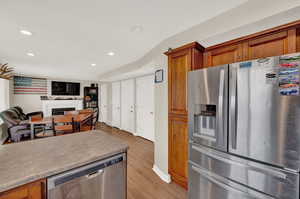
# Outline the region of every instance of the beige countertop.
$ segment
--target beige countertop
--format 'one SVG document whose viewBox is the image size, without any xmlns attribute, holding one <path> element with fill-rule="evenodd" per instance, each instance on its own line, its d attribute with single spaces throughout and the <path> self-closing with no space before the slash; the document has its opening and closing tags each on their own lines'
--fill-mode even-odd
<svg viewBox="0 0 300 199">
<path fill-rule="evenodd" d="M 102 131 L 96 130 L 95 131 L 78 133 L 68 135 L 52 137 L 29 141 L 14 144 L 10 144 L 0 147 L 0 192 L 8 190 L 33 181 L 51 176 L 86 164 L 106 158 L 119 153 L 124 152 L 128 149 L 128 145 L 122 141 Z"/>
</svg>

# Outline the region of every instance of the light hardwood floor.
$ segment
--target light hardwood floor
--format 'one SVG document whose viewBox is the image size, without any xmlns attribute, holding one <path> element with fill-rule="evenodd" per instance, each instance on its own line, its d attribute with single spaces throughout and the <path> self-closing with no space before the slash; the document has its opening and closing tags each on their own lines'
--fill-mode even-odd
<svg viewBox="0 0 300 199">
<path fill-rule="evenodd" d="M 128 156 L 128 174 L 127 178 L 128 186 L 128 199 L 187 199 L 187 191 L 176 184 L 172 183 L 168 184 L 163 181 L 154 173 L 152 169 L 154 161 L 154 144 L 151 142 L 142 138 L 134 136 L 132 134 L 113 128 L 101 123 L 97 124 L 97 128 L 119 138 L 128 143 L 129 147 Z"/>
</svg>

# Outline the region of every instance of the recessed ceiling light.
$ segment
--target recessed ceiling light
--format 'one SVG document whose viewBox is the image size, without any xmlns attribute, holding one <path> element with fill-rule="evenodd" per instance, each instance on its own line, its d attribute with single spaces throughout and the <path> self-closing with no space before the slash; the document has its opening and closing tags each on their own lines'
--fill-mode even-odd
<svg viewBox="0 0 300 199">
<path fill-rule="evenodd" d="M 27 55 L 32 57 L 36 55 L 35 54 L 31 52 L 28 52 Z"/>
<path fill-rule="evenodd" d="M 107 55 L 112 56 L 116 55 L 115 54 L 114 52 L 108 52 Z"/>
<path fill-rule="evenodd" d="M 32 34 L 33 33 L 27 30 L 20 30 L 20 33 L 27 36 L 31 36 Z"/>
<path fill-rule="evenodd" d="M 93 66 L 93 67 L 97 65 L 94 63 L 92 63 L 91 66 Z"/>
<path fill-rule="evenodd" d="M 136 26 L 132 26 L 130 30 L 132 31 L 130 32 L 142 32 L 144 30 L 142 26 L 140 25 L 134 25 Z"/>
</svg>

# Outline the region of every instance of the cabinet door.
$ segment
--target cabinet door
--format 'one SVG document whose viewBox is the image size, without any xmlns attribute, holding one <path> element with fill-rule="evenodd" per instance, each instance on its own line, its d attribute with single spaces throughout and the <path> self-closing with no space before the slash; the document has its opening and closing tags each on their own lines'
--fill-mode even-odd
<svg viewBox="0 0 300 199">
<path fill-rule="evenodd" d="M 7 193 L 0 196 L 0 199 L 29 199 L 28 190 L 26 188 L 22 188 L 22 189 L 15 190 Z"/>
<path fill-rule="evenodd" d="M 99 117 L 101 122 L 107 123 L 107 106 L 108 108 L 107 103 L 107 84 L 104 84 L 100 85 L 100 117 Z"/>
<path fill-rule="evenodd" d="M 45 181 L 43 180 L 32 183 L 28 184 L 27 184 L 9 191 L 2 193 L 0 193 L 0 199 L 45 199 L 45 195 L 46 189 L 44 185 Z"/>
<path fill-rule="evenodd" d="M 134 79 L 128 79 L 130 80 L 125 80 L 121 82 L 121 129 L 131 133 L 135 133 L 135 87 L 135 83 Z"/>
<path fill-rule="evenodd" d="M 204 53 L 204 67 L 215 66 L 226 64 L 242 61 L 242 55 L 243 51 L 242 44 L 234 44 L 236 45 L 227 46 L 213 49 L 208 51 Z"/>
<path fill-rule="evenodd" d="M 154 77 L 155 76 L 151 75 L 150 76 L 140 77 L 136 79 L 136 123 L 137 121 L 136 129 L 136 133 L 137 135 L 149 140 L 154 141 L 155 137 L 154 109 Z"/>
<path fill-rule="evenodd" d="M 296 29 L 291 29 L 293 30 L 283 31 L 264 36 L 253 39 L 250 40 L 244 43 L 244 60 L 249 60 L 267 57 L 273 56 L 277 56 L 285 54 L 292 53 L 296 52 Z"/>
<path fill-rule="evenodd" d="M 188 128 L 187 119 L 185 118 L 180 118 L 170 117 L 169 122 L 169 171 L 171 175 L 173 180 L 177 183 L 187 188 L 188 168 Z"/>
<path fill-rule="evenodd" d="M 296 51 L 299 52 L 300 52 L 300 28 L 298 28 L 296 32 Z"/>
<path fill-rule="evenodd" d="M 121 120 L 121 111 L 120 107 L 121 101 L 121 97 L 120 82 L 113 82 L 112 85 L 112 126 L 115 127 L 120 128 Z"/>
<path fill-rule="evenodd" d="M 187 113 L 187 74 L 188 72 L 191 68 L 191 50 L 186 50 L 175 53 L 169 56 L 169 90 L 169 113 L 180 114 L 186 115 Z"/>
</svg>

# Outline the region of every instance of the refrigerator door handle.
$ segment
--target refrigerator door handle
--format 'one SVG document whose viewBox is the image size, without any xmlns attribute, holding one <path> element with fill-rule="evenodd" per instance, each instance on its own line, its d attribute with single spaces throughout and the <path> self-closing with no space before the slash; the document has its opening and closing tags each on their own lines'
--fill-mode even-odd
<svg viewBox="0 0 300 199">
<path fill-rule="evenodd" d="M 230 98 L 230 125 L 231 143 L 231 148 L 233 149 L 237 149 L 237 131 L 238 113 L 238 85 L 237 72 L 237 68 L 233 69 L 232 68 L 231 77 L 232 86 Z"/>
<path fill-rule="evenodd" d="M 222 142 L 223 144 L 224 130 L 223 112 L 224 97 L 225 81 L 225 72 L 223 68 L 221 71 L 220 69 L 220 76 L 219 93 L 218 106 L 218 110 L 217 129 L 219 133 L 218 134 L 218 135 L 223 137 L 217 137 L 217 142 Z M 223 140 L 220 140 L 221 139 Z"/>
<path fill-rule="evenodd" d="M 235 119 L 234 133 L 235 131 L 234 136 L 234 140 L 233 145 L 236 150 L 237 147 L 237 132 L 238 128 L 237 130 L 238 118 L 238 107 L 239 109 L 238 102 L 238 85 L 237 70 L 236 72 L 236 76 L 235 97 L 235 116 L 234 121 Z"/>
<path fill-rule="evenodd" d="M 221 181 L 225 179 L 224 178 L 213 173 L 204 169 L 196 167 L 192 165 L 191 168 L 193 170 L 215 184 L 221 187 L 225 190 L 232 192 L 235 192 L 245 196 L 248 198 L 253 197 L 253 198 L 264 199 L 274 199 L 274 197 L 258 192 L 252 191 L 251 192 L 248 188 L 244 188 L 246 189 L 245 191 L 238 189 L 233 186 L 228 185 L 225 183 Z M 255 194 L 251 194 L 254 193 L 255 192 Z"/>
</svg>

